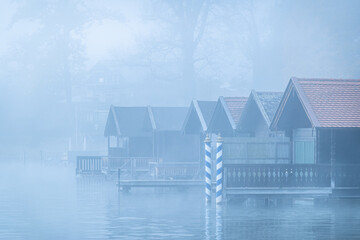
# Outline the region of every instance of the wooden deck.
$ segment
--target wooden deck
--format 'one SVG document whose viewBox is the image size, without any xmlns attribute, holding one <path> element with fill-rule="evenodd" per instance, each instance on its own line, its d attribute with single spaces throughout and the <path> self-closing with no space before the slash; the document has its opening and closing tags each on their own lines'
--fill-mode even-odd
<svg viewBox="0 0 360 240">
<path fill-rule="evenodd" d="M 224 197 L 239 196 L 274 196 L 319 197 L 340 197 L 345 196 L 360 197 L 360 165 L 334 165 L 336 166 L 313 164 L 224 164 L 224 174 L 223 191 Z"/>
<path fill-rule="evenodd" d="M 235 196 L 296 196 L 315 197 L 319 196 L 323 197 L 327 196 L 332 197 L 360 197 L 360 165 L 338 165 L 308 164 L 259 164 L 225 163 L 223 166 L 223 192 L 224 198 Z M 79 156 L 77 159 L 77 174 L 84 175 L 96 175 L 109 174 L 111 168 L 112 174 L 117 170 L 118 172 L 118 187 L 123 189 L 128 190 L 134 187 L 156 188 L 163 187 L 196 187 L 205 188 L 205 183 L 199 163 L 157 163 L 151 162 L 152 158 L 124 158 L 108 159 L 107 157 L 91 156 Z M 215 190 L 215 184 L 213 181 L 211 189 Z M 139 176 L 147 180 L 136 180 Z M 146 169 L 145 174 L 139 174 Z"/>
<path fill-rule="evenodd" d="M 205 184 L 203 180 L 120 180 L 117 185 L 120 187 L 132 188 L 135 187 L 205 187 Z"/>
<path fill-rule="evenodd" d="M 328 187 L 314 188 L 308 188 L 310 187 L 303 188 L 297 187 L 281 188 L 271 187 L 268 187 L 264 188 L 227 188 L 226 191 L 226 197 L 230 197 L 232 195 L 255 196 L 269 196 L 282 195 L 302 197 L 313 197 L 328 196 L 332 193 L 332 189 Z"/>
</svg>

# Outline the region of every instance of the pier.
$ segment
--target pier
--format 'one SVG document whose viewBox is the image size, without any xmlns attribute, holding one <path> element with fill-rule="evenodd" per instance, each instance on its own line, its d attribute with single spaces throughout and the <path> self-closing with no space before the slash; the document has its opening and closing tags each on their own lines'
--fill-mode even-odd
<svg viewBox="0 0 360 240">
<path fill-rule="evenodd" d="M 118 182 L 118 186 L 121 187 L 131 188 L 136 187 L 187 187 L 204 187 L 204 181 L 202 180 L 120 180 L 120 182 Z"/>
<path fill-rule="evenodd" d="M 291 78 L 285 92 L 262 92 L 252 91 L 249 97 L 219 97 L 218 102 L 206 101 L 192 101 L 189 109 L 181 107 L 110 107 L 108 118 L 104 134 L 108 139 L 108 156 L 78 156 L 77 161 L 77 174 L 88 175 L 104 174 L 109 179 L 116 180 L 119 189 L 127 190 L 138 187 L 155 188 L 170 187 L 178 188 L 197 187 L 203 188 L 205 199 L 220 204 L 232 198 L 245 198 L 249 197 L 270 198 L 298 197 L 315 198 L 360 198 L 360 168 L 358 147 L 360 143 L 360 114 L 347 107 L 359 102 L 359 80 L 323 79 L 305 79 Z M 348 118 L 343 114 L 344 108 L 350 114 Z M 325 112 L 320 109 L 332 109 L 333 113 Z"/>
</svg>

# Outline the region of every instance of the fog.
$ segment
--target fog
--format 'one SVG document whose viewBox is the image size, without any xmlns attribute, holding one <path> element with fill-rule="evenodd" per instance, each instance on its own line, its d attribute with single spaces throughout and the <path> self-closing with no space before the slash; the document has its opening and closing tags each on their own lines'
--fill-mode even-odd
<svg viewBox="0 0 360 240">
<path fill-rule="evenodd" d="M 117 80 L 121 90 L 117 98 L 101 99 L 108 104 L 123 105 L 174 105 L 187 106 L 192 98 L 216 100 L 219 95 L 230 96 L 248 95 L 251 89 L 283 91 L 290 76 L 310 77 L 355 78 L 359 76 L 359 41 L 360 32 L 358 11 L 360 6 L 358 1 L 203 1 L 182 2 L 162 1 L 35 1 L 2 1 L 0 27 L 0 48 L 1 110 L 2 114 L 1 129 L 6 135 L 23 134 L 33 130 L 30 134 L 37 134 L 37 130 L 46 132 L 43 122 L 55 121 L 58 104 L 65 102 L 75 103 L 88 100 L 90 93 L 80 90 L 102 78 L 92 73 L 96 64 L 111 62 L 117 66 Z M 104 70 L 103 82 L 114 80 Z"/>
<path fill-rule="evenodd" d="M 167 201 L 173 201 L 180 206 L 182 201 L 190 206 L 193 199 L 203 198 L 197 191 L 180 196 L 171 189 L 169 196 L 161 191 L 162 196 L 158 199 L 154 196 L 158 191 L 136 192 L 131 196 L 121 193 L 126 205 L 118 199 L 114 178 L 101 193 L 86 188 L 85 196 L 75 177 L 76 155 L 107 156 L 108 147 L 104 132 L 110 106 L 189 107 L 193 99 L 217 101 L 219 97 L 248 97 L 252 90 L 283 92 L 291 77 L 360 79 L 360 1 L 356 0 L 256 0 L 178 0 L 135 0 L 131 1 L 105 0 L 40 0 L 36 1 L 2 0 L 0 11 L 0 132 L 0 194 L 8 196 L 0 198 L 0 213 L 9 205 L 11 210 L 5 213 L 12 221 L 10 225 L 4 225 L 5 218 L 0 218 L 0 238 L 61 238 L 64 231 L 68 231 L 67 237 L 71 239 L 132 237 L 136 240 L 146 236 L 147 231 L 154 233 L 150 238 L 167 238 L 158 228 L 164 226 L 171 234 L 169 238 L 197 238 L 201 231 L 201 239 L 219 237 L 215 230 L 216 221 L 210 223 L 211 233 L 203 235 L 205 207 L 200 200 L 192 207 L 183 209 L 191 218 L 173 218 L 181 215 L 181 208 L 168 212 Z M 331 207 L 319 210 L 309 221 L 321 227 L 321 221 L 330 222 L 325 228 L 332 231 L 330 236 L 344 238 L 340 225 L 352 214 L 342 214 Z M 293 219 L 298 213 L 304 227 L 298 237 L 306 236 L 307 218 L 301 211 L 310 212 L 301 208 L 284 209 L 290 216 L 284 225 L 272 222 L 280 232 L 285 226 L 295 230 Z M 235 221 L 226 220 L 232 230 L 221 235 L 224 239 L 238 236 L 251 237 L 251 231 L 239 232 L 231 223 L 243 224 L 243 218 L 239 218 L 241 210 L 236 206 L 237 217 L 226 214 Z M 252 208 L 245 211 L 249 214 L 259 214 L 260 223 L 273 215 L 278 222 L 285 218 L 270 210 L 260 214 Z M 148 205 L 155 204 L 158 211 L 152 212 L 136 199 L 151 195 Z M 266 236 L 279 237 L 268 226 L 262 236 L 258 233 L 257 238 Z M 52 224 L 49 231 L 43 230 L 47 223 L 57 218 L 62 228 Z M 139 235 L 126 235 L 121 229 L 134 233 L 138 224 L 143 225 Z M 19 207 L 27 218 L 18 226 L 20 215 L 15 209 Z M 330 237 L 314 229 L 310 237 Z M 153 215 L 156 219 L 148 229 L 146 223 Z M 258 222 L 253 218 L 249 229 L 256 229 Z M 129 225 L 124 224 L 129 216 L 137 219 Z M 87 225 L 87 217 L 101 218 Z M 91 232 L 91 226 L 101 224 L 97 231 Z M 90 202 L 85 201 L 87 194 L 93 194 Z M 1 232 L 1 225 L 13 230 Z M 28 231 L 32 227 L 44 235 Z M 137 214 L 139 210 L 147 212 L 144 216 Z M 90 211 L 96 205 L 97 215 Z M 54 208 L 49 204 L 56 197 Z M 354 223 L 359 223 L 359 217 L 354 217 Z M 166 221 L 173 221 L 174 225 L 167 225 Z M 101 198 L 98 206 L 94 199 Z M 30 225 L 33 218 L 39 221 Z M 333 220 L 338 213 L 340 220 Z M 158 201 L 166 206 L 162 209 Z M 353 224 L 348 231 L 355 230 Z M 360 210 L 356 204 L 355 213 Z M 189 221 L 195 225 L 193 230 Z"/>
</svg>

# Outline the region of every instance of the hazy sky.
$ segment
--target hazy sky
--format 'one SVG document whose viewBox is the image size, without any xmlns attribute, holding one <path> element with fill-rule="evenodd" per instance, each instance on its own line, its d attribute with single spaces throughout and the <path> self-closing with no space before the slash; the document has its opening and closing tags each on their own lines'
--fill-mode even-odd
<svg viewBox="0 0 360 240">
<path fill-rule="evenodd" d="M 212 1 L 210 7 L 204 34 L 195 52 L 195 58 L 203 59 L 195 63 L 198 81 L 205 78 L 211 83 L 212 97 L 218 96 L 217 90 L 223 94 L 244 94 L 253 87 L 283 89 L 286 82 L 291 76 L 355 78 L 359 76 L 359 68 L 360 32 L 359 1 L 274 1 Z M 169 48 L 177 40 L 175 36 L 181 25 L 170 21 L 177 21 L 175 15 L 171 17 L 171 9 L 164 13 L 163 3 L 168 1 L 97 1 L 71 1 L 66 8 L 62 1 L 12 1 L 4 0 L 0 15 L 0 57 L 4 71 L 10 72 L 18 67 L 24 71 L 33 68 L 38 71 L 48 71 L 46 64 L 35 64 L 26 53 L 31 46 L 40 51 L 50 51 L 60 39 L 55 35 L 61 35 L 62 25 L 75 19 L 68 27 L 71 41 L 76 42 L 82 50 L 84 71 L 88 70 L 100 60 L 120 60 L 124 62 L 128 59 L 141 61 L 149 49 L 153 49 L 156 44 L 167 42 Z M 273 83 L 262 86 L 251 84 L 264 77 Z M 162 53 L 157 59 L 166 67 L 166 53 Z M 46 53 L 36 61 L 48 61 Z M 169 77 L 170 82 L 177 73 Z M 246 86 L 241 89 L 239 82 Z M 73 46 L 71 51 L 78 51 Z"/>
<path fill-rule="evenodd" d="M 52 105 L 70 99 L 68 95 L 80 102 L 87 94 L 69 90 L 77 86 L 83 89 L 93 75 L 93 68 L 97 63 L 112 62 L 122 77 L 118 82 L 119 98 L 107 104 L 128 105 L 188 105 L 192 98 L 216 100 L 218 96 L 247 96 L 251 89 L 283 91 L 290 77 L 360 78 L 360 1 L 321 0 L 315 1 L 264 0 L 256 1 L 203 1 L 172 1 L 168 0 L 130 1 L 78 1 L 66 0 L 17 1 L 3 0 L 0 12 L 0 85 L 1 89 L 0 108 L 8 122 L 22 118 L 37 119 L 45 109 L 52 109 Z M 112 74 L 112 70 L 106 70 L 103 77 L 106 83 L 107 74 Z"/>
</svg>

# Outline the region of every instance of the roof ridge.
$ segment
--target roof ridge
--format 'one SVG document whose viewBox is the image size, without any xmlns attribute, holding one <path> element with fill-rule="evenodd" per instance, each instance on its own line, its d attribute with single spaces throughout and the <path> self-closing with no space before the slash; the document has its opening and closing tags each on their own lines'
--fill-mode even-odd
<svg viewBox="0 0 360 240">
<path fill-rule="evenodd" d="M 218 101 L 219 101 L 223 108 L 228 119 L 230 123 L 230 124 L 234 130 L 236 129 L 236 125 L 232 115 L 229 108 L 227 104 L 226 105 L 225 97 L 220 96 Z"/>
<path fill-rule="evenodd" d="M 345 81 L 360 82 L 360 79 L 354 79 L 338 78 L 303 78 L 293 77 L 290 79 L 296 79 L 302 81 L 335 81 L 333 82 L 340 81 Z"/>
<path fill-rule="evenodd" d="M 281 91 L 257 91 L 255 90 L 256 93 L 276 93 L 283 94 L 283 92 Z"/>
<path fill-rule="evenodd" d="M 262 102 L 259 98 L 258 95 L 258 91 L 257 93 L 254 89 L 252 92 L 251 90 L 251 95 L 249 96 L 252 96 L 260 111 L 268 126 L 270 126 L 271 121 L 270 120 L 268 115 L 265 110 Z"/>
<path fill-rule="evenodd" d="M 224 97 L 222 98 L 226 100 L 227 99 L 236 99 L 241 100 L 239 99 L 244 100 L 248 98 L 246 97 L 243 96 L 239 97 Z"/>
</svg>

